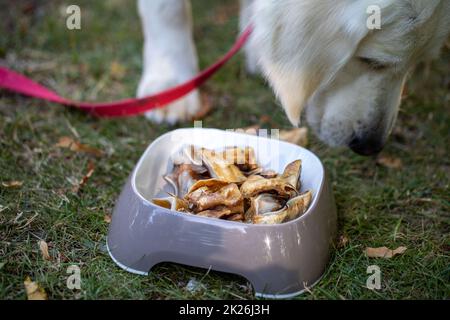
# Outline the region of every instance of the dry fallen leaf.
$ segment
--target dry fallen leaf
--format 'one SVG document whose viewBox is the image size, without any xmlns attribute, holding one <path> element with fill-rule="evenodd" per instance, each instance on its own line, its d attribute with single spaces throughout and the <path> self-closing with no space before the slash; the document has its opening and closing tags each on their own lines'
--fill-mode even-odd
<svg viewBox="0 0 450 320">
<path fill-rule="evenodd" d="M 222 11 L 217 10 L 217 14 L 214 15 L 214 24 L 223 26 L 222 25 L 226 24 L 226 23 L 229 19 L 229 15 L 225 12 L 221 10 Z"/>
<path fill-rule="evenodd" d="M 107 214 L 104 216 L 104 222 L 109 223 L 111 223 L 111 216 Z"/>
<path fill-rule="evenodd" d="M 90 177 L 91 177 L 95 170 L 95 167 L 93 162 L 89 162 L 87 168 L 87 172 L 79 182 L 79 183 L 72 188 L 72 192 L 77 193 L 87 182 Z"/>
<path fill-rule="evenodd" d="M 308 144 L 308 130 L 305 126 L 300 128 L 296 128 L 289 130 L 280 130 L 279 135 L 280 140 L 281 140 L 295 144 L 304 147 Z"/>
<path fill-rule="evenodd" d="M 6 188 L 18 188 L 22 186 L 23 184 L 23 182 L 21 181 L 9 181 L 7 182 L 2 182 L 2 186 Z"/>
<path fill-rule="evenodd" d="M 380 155 L 377 159 L 376 161 L 377 163 L 378 164 L 391 169 L 400 169 L 403 165 L 401 159 L 394 157 L 384 155 Z"/>
<path fill-rule="evenodd" d="M 125 75 L 126 73 L 126 69 L 123 65 L 116 61 L 113 61 L 110 66 L 110 73 L 111 77 L 117 80 L 118 80 L 122 79 Z"/>
<path fill-rule="evenodd" d="M 343 235 L 342 234 L 339 238 L 337 246 L 338 248 L 342 248 L 346 246 L 348 244 L 349 240 L 347 236 Z"/>
<path fill-rule="evenodd" d="M 392 250 L 386 247 L 372 248 L 368 247 L 365 249 L 365 253 L 367 257 L 372 258 L 384 258 L 388 259 L 393 257 L 397 255 L 403 254 L 407 249 L 406 247 L 402 246 L 401 246 L 396 249 Z"/>
<path fill-rule="evenodd" d="M 268 124 L 272 122 L 272 117 L 266 114 L 262 114 L 264 115 L 261 115 L 259 119 L 261 125 L 262 124 Z"/>
<path fill-rule="evenodd" d="M 402 91 L 401 95 L 402 99 L 404 99 L 408 97 L 409 95 L 409 93 L 408 86 L 405 84 Z"/>
<path fill-rule="evenodd" d="M 216 25 L 223 25 L 227 23 L 230 19 L 230 18 L 234 16 L 237 10 L 236 6 L 233 1 L 231 5 L 227 2 L 223 2 L 227 4 L 217 6 L 215 12 L 214 10 L 214 14 L 211 15 L 211 22 L 215 24 Z"/>
<path fill-rule="evenodd" d="M 48 251 L 48 247 L 47 243 L 43 240 L 41 240 L 38 242 L 39 246 L 43 259 L 47 260 L 51 260 L 51 258 Z"/>
<path fill-rule="evenodd" d="M 241 133 L 250 134 L 248 135 L 253 135 L 257 136 L 258 135 L 258 131 L 262 128 L 258 125 L 253 125 L 248 127 L 236 130 L 236 132 Z"/>
<path fill-rule="evenodd" d="M 102 156 L 103 152 L 100 150 L 96 148 L 91 147 L 87 145 L 81 144 L 80 142 L 76 141 L 70 137 L 64 136 L 59 139 L 58 143 L 55 144 L 56 147 L 65 148 L 67 148 L 75 152 L 82 152 L 94 155 L 95 156 Z"/>
<path fill-rule="evenodd" d="M 24 284 L 28 300 L 46 300 L 48 299 L 45 290 L 36 283 L 31 280 L 30 277 L 27 277 L 24 282 Z"/>
<path fill-rule="evenodd" d="M 58 253 L 57 259 L 58 263 L 58 266 L 61 262 L 64 263 L 70 261 L 68 260 L 70 259 L 63 254 L 62 253 Z"/>
</svg>

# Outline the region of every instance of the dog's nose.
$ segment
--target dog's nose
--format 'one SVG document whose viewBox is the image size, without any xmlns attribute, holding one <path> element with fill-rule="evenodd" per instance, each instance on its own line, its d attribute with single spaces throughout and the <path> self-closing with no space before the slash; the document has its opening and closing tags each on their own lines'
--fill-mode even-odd
<svg viewBox="0 0 450 320">
<path fill-rule="evenodd" d="M 373 137 L 363 138 L 362 138 L 355 136 L 350 142 L 348 145 L 352 151 L 353 150 L 356 153 L 364 156 L 368 156 L 377 154 L 382 150 L 384 146 L 384 142 L 383 142 L 379 139 Z"/>
</svg>

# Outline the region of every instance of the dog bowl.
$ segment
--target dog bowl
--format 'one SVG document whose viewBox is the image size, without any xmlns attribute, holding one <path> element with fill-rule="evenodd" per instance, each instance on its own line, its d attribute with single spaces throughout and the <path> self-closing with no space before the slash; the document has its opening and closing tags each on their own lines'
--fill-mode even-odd
<svg viewBox="0 0 450 320">
<path fill-rule="evenodd" d="M 246 278 L 253 286 L 256 296 L 268 298 L 288 298 L 297 295 L 318 282 L 325 270 L 336 231 L 336 209 L 331 189 L 321 162 L 312 152 L 295 145 L 270 138 L 213 129 L 192 128 L 176 130 L 163 135 L 150 144 L 129 177 L 115 206 L 107 240 L 108 253 L 117 265 L 129 272 L 145 275 L 158 263 L 171 262 L 236 274 Z M 172 170 L 171 155 L 187 144 L 218 150 L 228 146 L 250 146 L 254 148 L 259 163 L 264 167 L 281 172 L 289 162 L 302 159 L 301 191 L 312 190 L 313 199 L 306 213 L 290 222 L 274 225 L 256 225 L 196 216 L 172 211 L 155 205 L 151 202 L 152 198 L 164 196 L 165 191 L 171 191 L 162 176 Z"/>
</svg>

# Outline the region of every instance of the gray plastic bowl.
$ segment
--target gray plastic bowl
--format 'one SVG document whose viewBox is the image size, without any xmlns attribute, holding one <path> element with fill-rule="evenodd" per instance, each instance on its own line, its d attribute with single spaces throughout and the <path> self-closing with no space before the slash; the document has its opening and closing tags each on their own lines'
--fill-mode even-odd
<svg viewBox="0 0 450 320">
<path fill-rule="evenodd" d="M 332 192 L 321 162 L 313 153 L 301 147 L 277 140 L 221 130 L 196 128 L 175 130 L 160 137 L 149 146 L 133 171 L 124 187 L 115 207 L 107 240 L 108 252 L 116 264 L 130 272 L 145 275 L 157 264 L 163 262 L 171 262 L 236 274 L 248 279 L 253 286 L 256 296 L 268 298 L 289 298 L 299 294 L 319 281 L 324 272 L 329 259 L 331 247 L 336 234 L 336 209 Z M 171 155 L 185 144 L 191 144 L 217 150 L 226 146 L 253 146 L 257 155 L 258 162 L 266 168 L 270 168 L 281 172 L 288 163 L 297 159 L 302 159 L 302 170 L 301 175 L 302 191 L 313 190 L 313 200 L 307 212 L 297 219 L 279 225 L 255 225 L 184 214 L 162 208 L 153 204 L 151 199 L 162 195 L 168 187 L 162 176 L 172 170 Z"/>
</svg>

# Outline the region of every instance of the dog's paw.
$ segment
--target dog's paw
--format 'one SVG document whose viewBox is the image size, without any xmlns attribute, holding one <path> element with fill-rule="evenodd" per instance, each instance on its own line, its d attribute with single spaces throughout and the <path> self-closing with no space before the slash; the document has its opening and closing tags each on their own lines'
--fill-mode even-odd
<svg viewBox="0 0 450 320">
<path fill-rule="evenodd" d="M 168 105 L 145 113 L 146 118 L 153 122 L 158 124 L 163 123 L 167 123 L 172 125 L 183 122 L 190 121 L 201 111 L 202 105 L 199 92 L 198 90 L 194 90 L 189 94 Z M 140 83 L 138 88 L 137 95 L 140 98 L 154 94 L 177 85 L 181 83 L 181 81 L 170 81 L 158 79 L 144 79 Z"/>
</svg>

